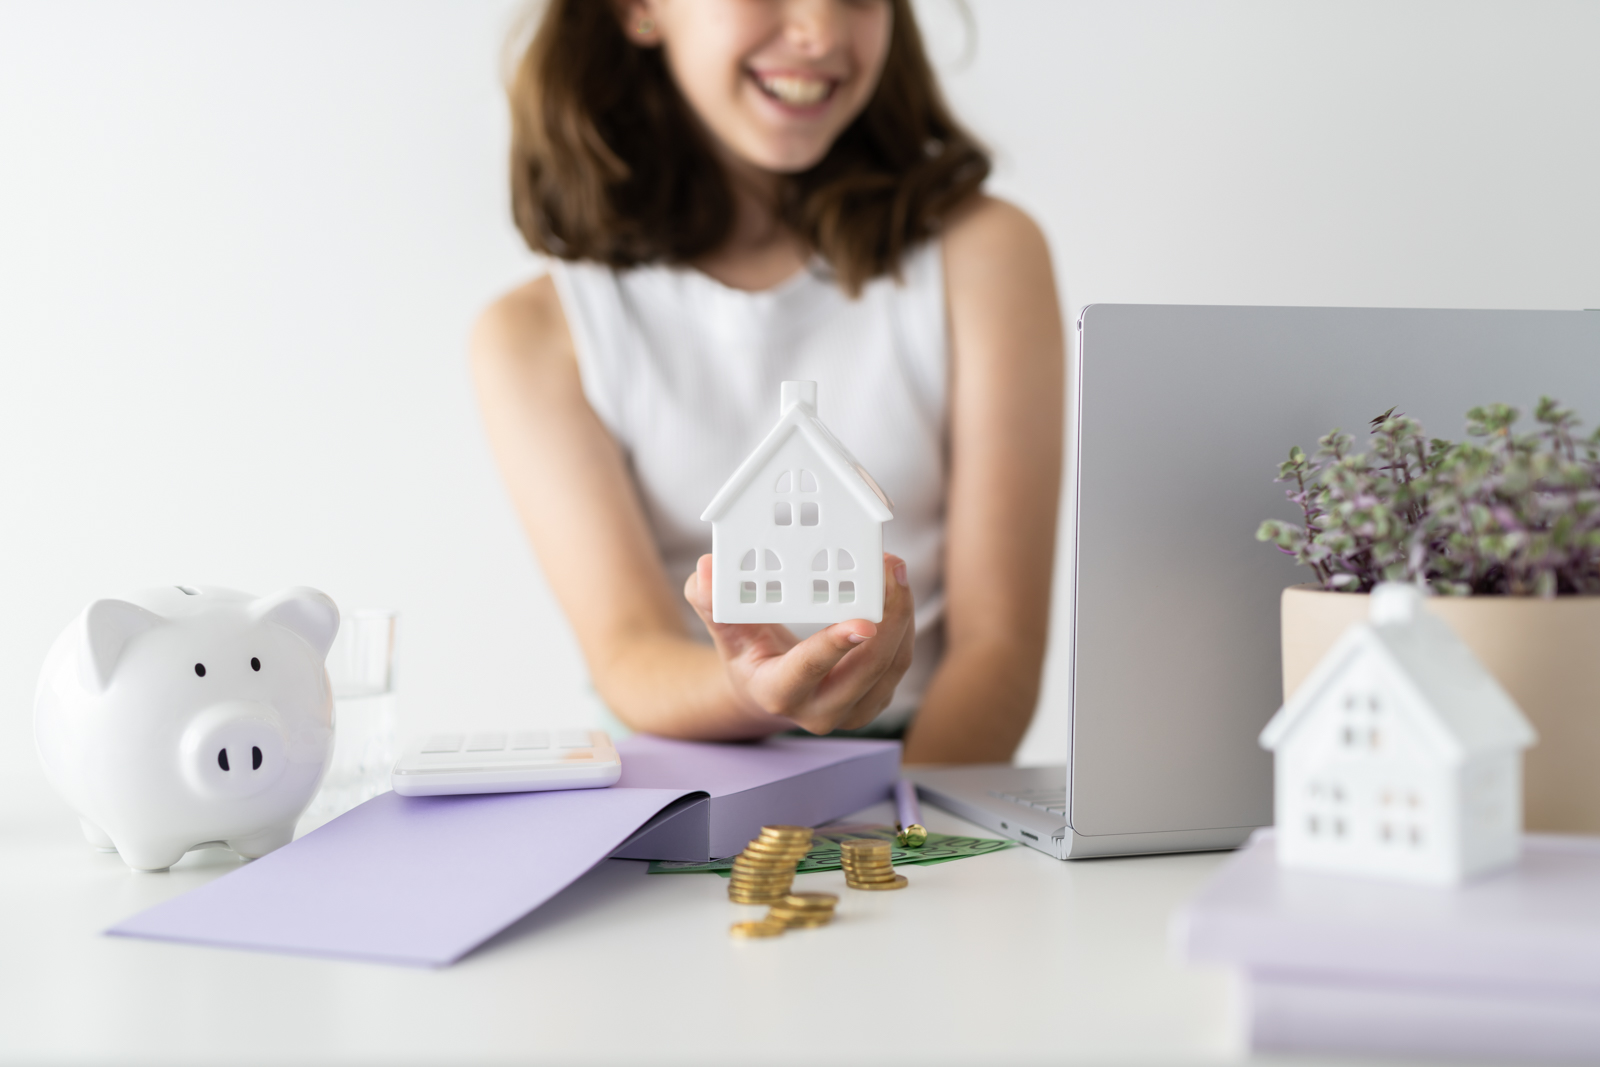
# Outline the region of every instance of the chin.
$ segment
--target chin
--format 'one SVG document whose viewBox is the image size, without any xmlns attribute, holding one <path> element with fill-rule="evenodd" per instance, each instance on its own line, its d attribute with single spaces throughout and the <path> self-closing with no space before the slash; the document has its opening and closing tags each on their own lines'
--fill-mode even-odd
<svg viewBox="0 0 1600 1067">
<path fill-rule="evenodd" d="M 831 146 L 832 141 L 819 145 L 763 145 L 742 153 L 748 161 L 763 170 L 780 174 L 797 174 L 810 169 L 822 161 Z"/>
</svg>

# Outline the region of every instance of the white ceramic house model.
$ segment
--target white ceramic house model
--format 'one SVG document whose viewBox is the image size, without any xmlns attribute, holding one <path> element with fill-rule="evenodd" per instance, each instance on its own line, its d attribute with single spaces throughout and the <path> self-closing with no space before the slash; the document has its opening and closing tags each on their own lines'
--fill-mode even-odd
<svg viewBox="0 0 1600 1067">
<path fill-rule="evenodd" d="M 1425 611 L 1423 596 L 1412 586 L 1386 582 L 1372 593 L 1368 621 L 1350 627 L 1265 728 L 1260 742 L 1275 753 L 1275 807 L 1278 860 L 1283 865 L 1447 885 L 1516 862 L 1521 828 L 1521 751 L 1535 741 L 1534 731 L 1509 697 L 1447 624 Z"/>
<path fill-rule="evenodd" d="M 781 384 L 780 416 L 775 426 L 725 483 L 701 516 L 713 526 L 713 620 L 720 623 L 830 623 L 856 618 L 881 622 L 883 601 L 882 524 L 893 517 L 893 503 L 861 465 L 817 417 L 817 383 L 790 380 Z"/>
</svg>

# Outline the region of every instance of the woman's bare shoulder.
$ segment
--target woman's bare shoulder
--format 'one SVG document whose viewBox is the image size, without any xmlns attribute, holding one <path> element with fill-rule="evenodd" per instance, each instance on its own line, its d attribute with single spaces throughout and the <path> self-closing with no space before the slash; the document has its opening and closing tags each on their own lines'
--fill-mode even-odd
<svg viewBox="0 0 1600 1067">
<path fill-rule="evenodd" d="M 971 197 L 954 212 L 946 224 L 943 237 L 947 262 L 958 262 L 975 257 L 987 258 L 991 256 L 1020 257 L 1026 261 L 1036 261 L 1040 256 L 1048 261 L 1048 250 L 1044 234 L 1034 219 L 1019 207 L 1007 201 L 980 193 Z"/>
<path fill-rule="evenodd" d="M 545 274 L 508 291 L 489 304 L 478 316 L 471 334 L 470 351 L 474 368 L 481 373 L 513 365 L 572 364 L 574 357 L 572 339 L 553 279 Z"/>
</svg>

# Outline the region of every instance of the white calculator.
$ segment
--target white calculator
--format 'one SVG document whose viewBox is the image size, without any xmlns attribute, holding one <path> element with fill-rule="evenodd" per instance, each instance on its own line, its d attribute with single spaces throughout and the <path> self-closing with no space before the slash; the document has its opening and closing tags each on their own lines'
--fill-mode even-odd
<svg viewBox="0 0 1600 1067">
<path fill-rule="evenodd" d="M 601 788 L 616 784 L 622 771 L 619 756 L 605 730 L 571 729 L 434 734 L 418 745 L 408 748 L 397 762 L 391 775 L 393 790 L 402 795 L 415 796 Z"/>
</svg>

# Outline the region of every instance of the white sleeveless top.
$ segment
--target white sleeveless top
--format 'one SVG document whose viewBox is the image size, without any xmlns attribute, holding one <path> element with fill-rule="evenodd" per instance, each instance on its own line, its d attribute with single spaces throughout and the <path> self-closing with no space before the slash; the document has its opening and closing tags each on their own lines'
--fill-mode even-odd
<svg viewBox="0 0 1600 1067">
<path fill-rule="evenodd" d="M 941 244 L 930 240 L 905 258 L 902 283 L 878 277 L 853 301 L 816 265 L 773 289 L 754 293 L 733 289 L 694 269 L 656 266 L 619 270 L 594 264 L 553 261 L 552 273 L 577 353 L 584 392 L 593 410 L 623 448 L 670 584 L 676 590 L 711 546 L 711 525 L 699 519 L 711 498 L 778 419 L 781 381 L 816 380 L 819 418 L 861 462 L 895 503 L 894 517 L 883 529 L 885 550 L 905 559 L 917 607 L 915 660 L 876 727 L 899 725 L 914 711 L 943 650 L 944 536 L 947 477 L 948 349 Z M 686 601 L 681 606 L 697 638 L 710 639 Z"/>
</svg>

